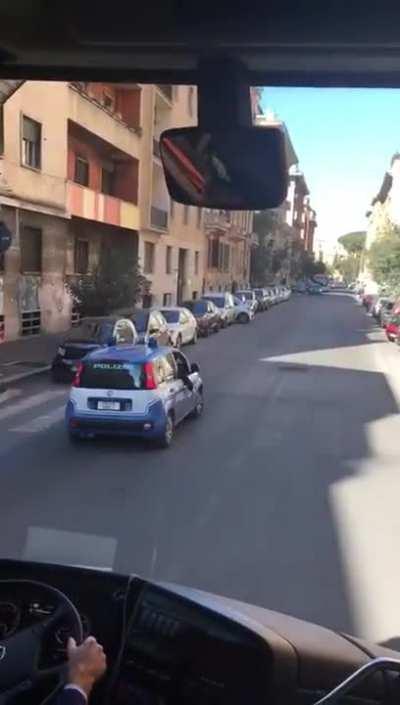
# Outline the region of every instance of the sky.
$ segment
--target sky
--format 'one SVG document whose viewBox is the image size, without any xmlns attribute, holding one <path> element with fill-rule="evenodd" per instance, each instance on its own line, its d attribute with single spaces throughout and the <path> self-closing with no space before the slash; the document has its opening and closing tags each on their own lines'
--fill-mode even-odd
<svg viewBox="0 0 400 705">
<path fill-rule="evenodd" d="M 323 250 L 330 250 L 338 237 L 350 231 L 365 230 L 367 223 L 365 215 L 371 201 L 379 189 L 385 172 L 389 167 L 392 154 L 400 149 L 400 89 L 353 89 L 295 88 L 276 87 L 263 89 L 262 104 L 264 112 L 269 109 L 285 122 L 299 160 L 299 166 L 305 177 L 310 191 L 312 207 L 317 211 L 318 228 L 315 237 L 323 243 Z"/>
</svg>

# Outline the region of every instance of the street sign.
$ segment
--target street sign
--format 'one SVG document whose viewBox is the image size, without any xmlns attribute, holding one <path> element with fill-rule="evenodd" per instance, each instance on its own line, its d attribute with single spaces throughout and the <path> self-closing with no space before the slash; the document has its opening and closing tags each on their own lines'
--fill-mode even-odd
<svg viewBox="0 0 400 705">
<path fill-rule="evenodd" d="M 0 221 L 0 253 L 4 252 L 10 247 L 12 239 L 12 235 L 10 230 L 8 228 L 4 223 Z"/>
</svg>

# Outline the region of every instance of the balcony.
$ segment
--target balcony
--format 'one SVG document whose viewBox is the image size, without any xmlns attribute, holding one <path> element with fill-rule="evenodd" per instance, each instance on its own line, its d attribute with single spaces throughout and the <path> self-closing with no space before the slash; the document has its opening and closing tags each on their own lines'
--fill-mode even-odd
<svg viewBox="0 0 400 705">
<path fill-rule="evenodd" d="M 168 226 L 168 211 L 159 208 L 152 205 L 151 210 L 151 226 L 158 228 L 158 229 L 167 230 Z"/>
<path fill-rule="evenodd" d="M 158 89 L 163 95 L 166 98 L 171 102 L 173 97 L 173 86 L 168 84 L 157 84 Z"/>
<path fill-rule="evenodd" d="M 70 181 L 67 184 L 67 209 L 71 215 L 86 219 L 120 227 L 135 230 L 139 229 L 140 225 L 139 209 L 137 205 L 93 190 Z"/>
<path fill-rule="evenodd" d="M 69 120 L 100 138 L 102 140 L 114 146 L 121 151 L 139 159 L 141 152 L 140 130 L 135 130 L 129 127 L 115 116 L 106 110 L 84 93 L 79 91 L 74 87 L 70 86 L 69 95 L 68 116 Z"/>
<path fill-rule="evenodd" d="M 231 228 L 231 212 L 224 210 L 206 210 L 204 214 L 204 226 L 206 230 L 219 230 L 225 232 Z"/>
</svg>

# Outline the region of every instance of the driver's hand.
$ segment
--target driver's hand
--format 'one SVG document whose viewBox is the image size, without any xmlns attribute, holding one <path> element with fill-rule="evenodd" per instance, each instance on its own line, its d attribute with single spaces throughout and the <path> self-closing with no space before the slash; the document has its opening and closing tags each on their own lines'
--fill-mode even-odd
<svg viewBox="0 0 400 705">
<path fill-rule="evenodd" d="M 103 648 L 93 636 L 88 636 L 79 647 L 71 636 L 67 643 L 68 664 L 68 683 L 75 685 L 82 689 L 88 697 L 94 684 L 104 673 L 106 669 L 106 657 Z"/>
</svg>

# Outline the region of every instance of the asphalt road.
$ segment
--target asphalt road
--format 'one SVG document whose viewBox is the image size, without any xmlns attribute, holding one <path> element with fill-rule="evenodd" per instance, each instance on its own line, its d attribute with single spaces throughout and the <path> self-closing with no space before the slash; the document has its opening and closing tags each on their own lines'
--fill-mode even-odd
<svg viewBox="0 0 400 705">
<path fill-rule="evenodd" d="M 11 387 L 0 399 L 0 556 L 33 558 L 97 566 L 180 583 L 231 596 L 380 641 L 400 636 L 398 537 L 400 533 L 398 511 L 400 455 L 398 409 L 396 398 L 400 399 L 398 349 L 389 345 L 350 296 L 332 294 L 320 297 L 297 297 L 265 314 L 260 314 L 250 326 L 235 326 L 186 350 L 190 358 L 200 363 L 206 390 L 206 412 L 201 420 L 186 422 L 178 431 L 172 449 L 160 452 L 132 442 L 96 441 L 73 447 L 68 444 L 62 420 L 66 388 L 54 386 L 45 376 Z"/>
</svg>

